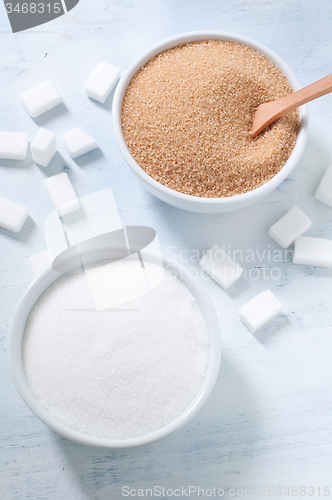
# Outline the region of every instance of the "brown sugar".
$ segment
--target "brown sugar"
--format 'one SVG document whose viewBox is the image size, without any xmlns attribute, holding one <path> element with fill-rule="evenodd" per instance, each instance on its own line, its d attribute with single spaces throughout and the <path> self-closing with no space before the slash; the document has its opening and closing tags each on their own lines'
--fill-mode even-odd
<svg viewBox="0 0 332 500">
<path fill-rule="evenodd" d="M 122 124 L 125 140 L 133 157 L 141 168 L 155 180 L 172 189 L 187 194 L 202 197 L 227 197 L 247 192 L 260 186 L 277 174 L 289 157 L 296 142 L 299 125 L 298 111 L 293 111 L 276 122 L 254 139 L 250 138 L 251 125 L 255 110 L 259 104 L 280 98 L 293 91 L 283 73 L 275 65 L 261 54 L 246 46 L 231 42 L 207 40 L 180 45 L 157 55 L 138 71 L 130 83 L 124 96 L 122 110 Z"/>
</svg>

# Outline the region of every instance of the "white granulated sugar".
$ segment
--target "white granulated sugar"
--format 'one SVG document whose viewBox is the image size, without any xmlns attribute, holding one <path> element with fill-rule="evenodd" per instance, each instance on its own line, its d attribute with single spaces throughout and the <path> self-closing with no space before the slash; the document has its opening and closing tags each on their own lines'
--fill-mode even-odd
<svg viewBox="0 0 332 500">
<path fill-rule="evenodd" d="M 268 235 L 275 241 L 283 248 L 287 248 L 294 242 L 296 238 L 300 236 L 311 227 L 311 220 L 306 216 L 302 210 L 295 206 L 273 225 L 270 229 Z"/>
<path fill-rule="evenodd" d="M 243 269 L 222 250 L 218 245 L 214 245 L 203 257 L 200 262 L 200 265 L 205 272 L 221 286 L 226 289 L 234 283 L 243 274 Z"/>
<path fill-rule="evenodd" d="M 32 118 L 36 118 L 43 113 L 50 110 L 62 102 L 62 98 L 60 93 L 51 80 L 48 80 L 24 93 L 20 96 L 21 102 L 24 108 L 27 112 Z"/>
<path fill-rule="evenodd" d="M 21 230 L 28 216 L 28 209 L 21 205 L 1 197 L 0 198 L 0 226 L 10 231 L 17 232 Z"/>
<path fill-rule="evenodd" d="M 44 180 L 45 186 L 53 203 L 55 207 L 59 212 L 61 216 L 66 215 L 80 208 L 80 204 L 76 194 L 67 174 L 68 173 L 62 173 L 50 177 Z"/>
<path fill-rule="evenodd" d="M 116 308 L 100 312 L 95 311 L 85 274 L 80 269 L 58 280 L 48 288 L 35 305 L 27 321 L 23 344 L 23 362 L 28 383 L 39 402 L 59 421 L 76 430 L 92 436 L 114 439 L 129 438 L 144 435 L 162 427 L 176 418 L 193 400 L 205 377 L 209 355 L 209 342 L 205 322 L 197 302 L 185 286 L 171 273 L 165 270 L 165 277 L 158 287 L 143 296 Z M 155 264 L 155 272 L 159 275 L 159 266 Z"/>
<path fill-rule="evenodd" d="M 71 130 L 62 135 L 62 139 L 67 150 L 71 157 L 75 158 L 91 151 L 98 148 L 98 142 L 94 139 L 86 132 L 80 127 Z"/>
<path fill-rule="evenodd" d="M 26 158 L 28 146 L 28 137 L 26 133 L 10 132 L 0 132 L 0 159 L 20 160 L 24 160 Z"/>
<path fill-rule="evenodd" d="M 300 237 L 295 240 L 293 262 L 297 264 L 317 266 L 324 267 L 332 267 L 332 240 L 322 238 L 306 237 Z"/>
<path fill-rule="evenodd" d="M 116 67 L 109 64 L 105 62 L 100 62 L 97 66 L 92 73 L 87 82 L 85 86 L 85 90 L 88 96 L 102 103 L 104 103 L 107 98 L 117 82 L 120 76 L 120 70 Z"/>
<path fill-rule="evenodd" d="M 41 127 L 38 132 L 30 146 L 34 162 L 44 167 L 47 167 L 51 161 L 57 151 L 56 137 L 54 133 L 45 129 Z"/>
<path fill-rule="evenodd" d="M 332 164 L 327 170 L 324 175 L 319 185 L 315 195 L 315 198 L 319 201 L 331 207 L 332 207 Z"/>
<path fill-rule="evenodd" d="M 253 333 L 264 325 L 282 311 L 282 304 L 270 290 L 266 290 L 257 295 L 243 306 L 238 312 L 240 318 L 247 328 Z"/>
</svg>

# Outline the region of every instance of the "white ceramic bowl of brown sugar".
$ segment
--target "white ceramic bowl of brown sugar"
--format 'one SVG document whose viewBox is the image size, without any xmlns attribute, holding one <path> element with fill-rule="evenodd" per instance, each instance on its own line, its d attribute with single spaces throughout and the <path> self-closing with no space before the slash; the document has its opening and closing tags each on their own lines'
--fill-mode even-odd
<svg viewBox="0 0 332 500">
<path fill-rule="evenodd" d="M 301 88 L 296 76 L 284 61 L 270 49 L 255 41 L 241 36 L 215 31 L 197 31 L 174 36 L 155 45 L 134 61 L 123 74 L 115 93 L 113 105 L 113 116 L 116 141 L 123 156 L 132 171 L 147 190 L 163 201 L 181 209 L 204 213 L 220 213 L 239 209 L 254 203 L 270 193 L 289 175 L 300 159 L 306 144 L 308 129 L 308 111 L 305 105 L 277 121 L 255 139 L 250 138 L 251 122 L 255 110 L 260 103 L 276 99 Z"/>
</svg>

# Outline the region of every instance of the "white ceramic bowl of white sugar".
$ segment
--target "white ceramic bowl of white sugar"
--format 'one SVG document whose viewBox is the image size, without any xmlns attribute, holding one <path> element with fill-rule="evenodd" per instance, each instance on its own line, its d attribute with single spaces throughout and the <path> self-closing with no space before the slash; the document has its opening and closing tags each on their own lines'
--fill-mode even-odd
<svg viewBox="0 0 332 500">
<path fill-rule="evenodd" d="M 231 211 L 243 208 L 262 199 L 274 190 L 292 171 L 299 161 L 306 145 L 308 130 L 308 110 L 306 105 L 299 107 L 300 125 L 296 143 L 291 155 L 285 164 L 277 174 L 264 184 L 253 190 L 233 196 L 220 198 L 209 198 L 189 195 L 169 188 L 155 180 L 142 169 L 131 154 L 124 137 L 121 118 L 123 101 L 127 88 L 135 74 L 152 58 L 158 54 L 181 44 L 204 40 L 221 40 L 239 43 L 247 46 L 263 54 L 279 68 L 295 91 L 301 88 L 297 77 L 284 60 L 273 51 L 260 43 L 248 38 L 227 32 L 217 31 L 197 31 L 176 35 L 160 42 L 148 49 L 129 66 L 121 78 L 116 90 L 113 103 L 113 119 L 115 135 L 118 146 L 123 156 L 133 173 L 144 187 L 151 193 L 163 201 L 176 207 L 190 211 L 204 213 L 219 213 Z"/>
<path fill-rule="evenodd" d="M 147 444 L 166 436 L 186 424 L 200 410 L 207 400 L 215 384 L 219 371 L 221 351 L 221 345 L 219 327 L 215 311 L 209 298 L 199 282 L 194 278 L 183 268 L 173 263 L 164 260 L 163 268 L 167 274 L 166 282 L 175 279 L 190 297 L 189 308 L 184 315 L 190 320 L 190 309 L 197 306 L 202 317 L 206 329 L 207 341 L 203 340 L 203 344 L 207 346 L 206 364 L 203 370 L 201 361 L 197 362 L 197 369 L 193 366 L 187 366 L 187 372 L 182 371 L 181 379 L 175 378 L 167 385 L 160 376 L 160 386 L 159 391 L 151 392 L 152 398 L 158 399 L 160 394 L 169 392 L 169 406 L 173 405 L 173 399 L 178 399 L 184 395 L 178 390 L 176 380 L 185 387 L 186 372 L 188 377 L 195 377 L 195 371 L 201 372 L 197 379 L 198 383 L 197 387 L 191 386 L 192 394 L 179 413 L 172 418 L 168 415 L 168 421 L 150 432 L 144 432 L 143 426 L 143 434 L 135 435 L 136 430 L 130 428 L 130 417 L 121 414 L 122 409 L 114 416 L 114 421 L 128 420 L 129 437 L 117 438 L 89 433 L 89 425 L 87 421 L 88 434 L 85 430 L 84 413 L 85 409 L 81 412 L 83 416 L 76 428 L 76 421 L 72 424 L 66 420 L 66 406 L 69 400 L 74 406 L 74 413 L 80 413 L 80 406 L 76 404 L 76 399 L 91 397 L 91 401 L 87 400 L 85 408 L 95 404 L 99 405 L 99 400 L 94 401 L 94 393 L 100 391 L 97 385 L 92 394 L 89 388 L 91 376 L 85 380 L 83 370 L 81 375 L 74 367 L 66 382 L 66 372 L 69 365 L 74 365 L 83 359 L 83 363 L 88 363 L 88 368 L 90 372 L 89 358 L 84 362 L 84 357 L 89 350 L 93 350 L 92 344 L 85 338 L 75 346 L 73 338 L 70 331 L 65 330 L 71 324 L 75 331 L 75 320 L 65 325 L 61 335 L 62 323 L 58 321 L 59 316 L 64 318 L 75 311 L 76 304 L 74 295 L 82 295 L 82 300 L 87 308 L 85 292 L 80 283 L 75 287 L 80 286 L 81 293 L 76 293 L 69 289 L 65 292 L 58 283 L 67 283 L 68 274 L 61 275 L 50 267 L 35 280 L 22 297 L 17 307 L 13 317 L 9 333 L 8 348 L 9 363 L 13 379 L 19 393 L 32 412 L 42 421 L 52 429 L 64 437 L 81 444 L 101 448 L 127 448 Z M 37 318 L 32 329 L 42 325 L 37 336 L 24 347 L 26 331 L 33 315 L 32 311 L 37 311 Z M 73 385 L 74 394 L 72 400 L 68 399 L 68 391 L 62 396 L 63 385 L 67 386 L 76 376 L 78 381 L 83 376 L 83 383 L 78 382 L 78 393 Z M 162 345 L 161 349 L 168 347 L 166 343 L 162 344 L 157 332 L 150 332 L 152 339 L 150 344 L 151 356 L 155 347 L 158 357 L 161 353 L 157 346 Z M 106 318 L 109 312 L 100 312 L 94 317 L 88 308 L 85 313 L 86 322 L 97 321 L 92 318 Z M 148 381 L 143 377 L 139 384 L 136 379 L 135 391 L 139 392 L 141 387 L 143 396 L 148 398 L 146 388 Z M 96 414 L 92 415 L 93 420 L 98 420 L 98 413 L 109 406 L 106 396 Z M 81 270 L 77 269 L 72 265 L 74 279 L 80 279 Z M 183 350 L 182 360 L 184 365 L 192 359 Z M 128 376 L 126 381 L 121 381 L 123 385 L 121 391 L 133 382 Z M 63 361 L 72 348 L 75 359 Z M 149 426 L 154 406 L 152 405 L 146 418 Z M 103 366 L 105 355 L 99 351 L 100 366 Z M 134 378 L 143 374 L 134 370 L 129 372 Z M 121 314 L 114 308 L 113 317 L 116 326 L 118 320 L 115 315 Z M 45 325 L 49 325 L 49 336 L 44 338 Z M 54 385 L 54 379 L 60 380 L 62 375 L 65 377 L 58 386 Z M 155 257 L 150 254 L 151 265 L 157 266 Z M 64 300 L 68 306 L 63 310 L 58 310 Z M 122 401 L 123 395 L 119 394 L 114 401 Z M 108 392 L 103 389 L 100 395 L 102 399 Z M 58 356 L 60 365 L 54 365 L 54 360 Z M 100 260 L 95 254 L 91 260 L 93 262 Z M 176 364 L 181 366 L 181 356 L 178 357 Z M 129 311 L 133 310 L 133 302 L 129 302 Z M 58 296 L 62 293 L 68 293 L 60 300 Z M 95 366 L 91 365 L 91 373 L 95 373 Z M 56 410 L 49 407 L 55 401 Z M 152 427 L 159 421 L 154 418 Z M 75 354 L 79 349 L 80 355 L 75 358 Z M 99 429 L 98 423 L 91 429 Z M 195 325 L 190 325 L 189 329 L 195 329 Z M 31 364 L 39 366 L 36 373 L 35 366 L 31 366 Z M 82 329 L 80 319 L 77 324 Z M 134 364 L 134 356 L 129 363 Z M 175 413 L 181 405 L 174 408 Z M 30 366 L 27 360 L 31 356 Z M 127 432 L 121 426 L 121 432 Z M 158 413 L 158 405 L 155 405 L 156 410 Z M 41 342 L 37 350 L 36 345 Z M 144 411 L 141 418 L 145 418 Z M 142 411 L 139 406 L 137 411 Z M 82 302 L 76 303 L 82 306 Z M 174 316 L 170 310 L 170 316 Z M 98 350 L 98 339 L 96 343 Z M 166 399 L 163 404 L 167 404 Z"/>
</svg>

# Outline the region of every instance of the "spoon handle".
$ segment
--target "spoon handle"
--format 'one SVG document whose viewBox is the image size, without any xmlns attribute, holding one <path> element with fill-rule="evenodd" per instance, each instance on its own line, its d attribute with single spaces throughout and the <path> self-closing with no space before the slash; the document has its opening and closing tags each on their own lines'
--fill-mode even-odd
<svg viewBox="0 0 332 500">
<path fill-rule="evenodd" d="M 331 92 L 332 92 L 332 74 L 331 74 L 307 86 L 300 90 L 290 94 L 283 98 L 278 101 L 280 105 L 280 110 L 286 114 L 288 112 L 308 102 Z"/>
<path fill-rule="evenodd" d="M 251 135 L 252 138 L 259 134 L 262 130 L 275 121 L 289 112 L 302 105 L 326 94 L 332 92 L 332 74 L 331 74 L 317 81 L 302 89 L 292 93 L 280 99 L 260 105 L 257 109 L 254 116 Z"/>
</svg>

